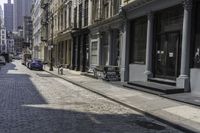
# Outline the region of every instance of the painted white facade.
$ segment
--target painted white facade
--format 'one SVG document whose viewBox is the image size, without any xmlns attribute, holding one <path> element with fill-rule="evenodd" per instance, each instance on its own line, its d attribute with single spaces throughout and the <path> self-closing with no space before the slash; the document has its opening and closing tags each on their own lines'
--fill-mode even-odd
<svg viewBox="0 0 200 133">
<path fill-rule="evenodd" d="M 42 45 L 41 38 L 41 18 L 42 10 L 40 6 L 40 0 L 35 0 L 34 5 L 34 7 L 32 13 L 33 29 L 33 58 L 38 58 L 42 60 L 44 60 L 43 48 L 41 48 L 45 46 Z"/>
</svg>

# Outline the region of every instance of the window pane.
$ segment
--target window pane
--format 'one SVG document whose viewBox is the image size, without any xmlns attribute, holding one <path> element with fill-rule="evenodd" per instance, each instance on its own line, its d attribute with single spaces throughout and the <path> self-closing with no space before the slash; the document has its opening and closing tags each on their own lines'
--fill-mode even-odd
<svg viewBox="0 0 200 133">
<path fill-rule="evenodd" d="M 194 67 L 196 68 L 200 68 L 200 24 L 199 26 L 200 20 L 200 3 L 198 3 L 196 11 L 197 16 L 196 14 L 196 22 L 195 20 L 196 24 L 196 29 L 195 27 L 196 31 L 195 40 L 195 44 L 194 59 Z"/>
<path fill-rule="evenodd" d="M 91 64 L 96 65 L 97 63 L 97 48 L 98 50 L 97 45 L 99 43 L 95 42 L 92 42 L 91 49 Z"/>
<path fill-rule="evenodd" d="M 131 41 L 130 45 L 131 43 L 130 54 L 130 63 L 139 64 L 145 64 L 146 56 L 146 45 L 147 29 L 147 22 L 146 17 L 142 17 L 142 18 L 137 19 L 132 22 L 131 27 Z"/>
</svg>

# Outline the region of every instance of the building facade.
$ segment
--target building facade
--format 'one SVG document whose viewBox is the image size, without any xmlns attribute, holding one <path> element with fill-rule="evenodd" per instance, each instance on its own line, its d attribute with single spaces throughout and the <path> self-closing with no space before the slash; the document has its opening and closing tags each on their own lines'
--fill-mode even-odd
<svg viewBox="0 0 200 133">
<path fill-rule="evenodd" d="M 44 61 L 44 49 L 45 45 L 43 43 L 42 45 L 41 36 L 41 27 L 42 29 L 41 20 L 42 10 L 40 6 L 40 0 L 36 0 L 33 2 L 34 6 L 33 4 L 32 14 L 33 30 L 33 49 L 32 47 L 33 53 L 33 57 L 36 58 L 40 59 Z"/>
<path fill-rule="evenodd" d="M 97 0 L 92 0 L 90 4 L 90 11 L 89 9 L 90 17 L 90 24 L 89 28 L 90 32 L 90 39 L 89 37 L 90 43 L 90 61 L 89 59 L 90 69 L 92 69 L 96 66 L 116 66 L 121 67 L 121 52 L 122 42 L 120 41 L 121 31 L 122 31 L 121 27 L 123 22 L 122 23 L 122 18 L 123 18 L 120 13 L 120 8 L 122 1 L 120 0 L 109 0 L 105 1 Z"/>
<path fill-rule="evenodd" d="M 121 0 L 114 1 L 114 0 L 105 1 L 87 0 L 80 0 L 70 1 L 72 0 L 65 1 L 59 0 L 61 1 L 52 1 L 49 5 L 49 9 L 53 16 L 53 26 L 54 54 L 54 65 L 65 64 L 66 67 L 75 70 L 84 72 L 85 71 L 92 70 L 95 66 L 102 65 L 107 65 L 120 66 L 120 46 L 121 48 L 120 39 L 121 17 L 119 13 L 120 10 Z M 47 33 L 49 33 L 49 39 L 52 39 L 51 34 L 52 30 Z M 52 25 L 48 27 L 51 29 Z"/>
<path fill-rule="evenodd" d="M 33 33 L 33 27 L 32 20 L 30 16 L 24 16 L 23 21 L 24 19 L 23 24 L 23 31 L 24 45 L 26 45 L 26 46 L 31 48 L 32 50 L 32 43 L 33 39 L 32 41 L 33 37 L 32 39 Z"/>
<path fill-rule="evenodd" d="M 9 1 L 5 4 L 4 5 L 4 23 L 7 30 L 8 31 L 13 31 L 13 3 L 12 5 L 11 0 L 7 0 Z"/>
<path fill-rule="evenodd" d="M 31 16 L 31 10 L 32 4 L 32 0 L 14 0 L 13 11 L 13 27 L 14 31 L 17 31 L 18 29 L 18 27 L 22 27 L 23 26 L 24 16 Z"/>
<path fill-rule="evenodd" d="M 73 16 L 73 6 L 75 5 L 76 1 L 77 0 L 69 0 L 67 1 L 59 0 L 57 1 L 53 1 L 50 5 L 50 9 L 53 16 L 52 15 L 53 23 L 53 28 L 49 28 L 51 29 L 51 32 L 49 32 L 50 34 L 53 30 L 54 49 L 54 64 L 57 66 L 61 64 L 63 64 L 65 67 L 70 68 L 72 67 L 72 47 L 73 43 L 72 36 L 73 26 L 72 24 L 74 23 Z M 52 35 L 48 35 L 51 36 L 52 39 Z"/>
<path fill-rule="evenodd" d="M 127 21 L 126 28 L 127 39 L 125 44 L 126 48 L 123 55 L 126 62 L 124 62 L 124 73 L 122 73 L 124 81 L 153 81 L 165 83 L 174 85 L 179 88 L 183 88 L 187 91 L 191 91 L 195 93 L 199 93 L 200 91 L 198 88 L 199 84 L 198 82 L 199 78 L 199 36 L 198 38 L 199 32 L 199 1 L 195 0 L 167 0 L 169 1 L 161 0 L 147 0 L 142 2 L 136 1 L 126 1 L 123 9 L 126 13 L 126 17 Z"/>
<path fill-rule="evenodd" d="M 20 26 L 17 31 L 18 32 L 13 32 L 14 46 L 15 53 L 16 55 L 21 54 L 24 47 L 24 41 L 23 34 L 23 30 Z"/>
<path fill-rule="evenodd" d="M 9 31 L 7 31 L 7 53 L 11 54 L 15 54 L 14 47 L 14 40 L 13 33 Z"/>
<path fill-rule="evenodd" d="M 157 82 L 162 84 L 166 84 L 180 88 L 184 88 L 185 91 L 191 91 L 195 93 L 199 93 L 200 89 L 198 89 L 200 76 L 200 53 L 199 40 L 200 2 L 197 0 L 142 0 L 95 0 L 61 1 L 51 1 L 49 10 L 52 12 L 51 18 L 53 22 L 49 21 L 49 30 L 48 41 L 53 40 L 54 65 L 63 64 L 74 70 L 87 71 L 93 70 L 97 66 L 115 66 L 120 68 L 121 82 L 133 82 L 137 81 L 148 82 Z"/>
</svg>

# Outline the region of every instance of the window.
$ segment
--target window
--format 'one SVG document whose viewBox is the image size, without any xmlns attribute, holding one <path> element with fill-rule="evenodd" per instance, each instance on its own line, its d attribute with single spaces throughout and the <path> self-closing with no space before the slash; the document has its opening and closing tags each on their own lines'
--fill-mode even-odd
<svg viewBox="0 0 200 133">
<path fill-rule="evenodd" d="M 147 29 L 147 21 L 146 17 L 141 17 L 143 18 L 139 18 L 133 21 L 131 24 L 130 39 L 131 37 L 130 44 L 130 63 L 137 64 L 145 64 L 146 56 L 146 45 Z"/>
<path fill-rule="evenodd" d="M 98 42 L 96 41 L 94 42 L 92 42 L 91 47 L 91 64 L 93 65 L 97 65 L 97 56 L 98 46 Z"/>
<path fill-rule="evenodd" d="M 195 34 L 195 40 L 194 55 L 194 67 L 196 68 L 200 68 L 200 24 L 199 26 L 200 20 L 200 3 L 197 4 L 196 12 L 197 16 L 196 14 L 196 21 L 195 19 L 196 24 L 196 28 L 194 29 L 196 29 Z"/>
<path fill-rule="evenodd" d="M 88 0 L 85 0 L 85 4 L 84 13 L 84 26 L 87 26 L 88 24 Z"/>
<path fill-rule="evenodd" d="M 68 11 L 69 16 L 68 14 L 68 19 L 69 25 L 67 26 L 71 27 L 72 26 L 71 23 L 71 18 L 72 6 L 71 8 L 72 5 L 70 3 Z M 74 19 L 74 21 L 75 21 L 75 20 Z"/>
<path fill-rule="evenodd" d="M 113 15 L 117 14 L 119 11 L 121 3 L 121 0 L 114 0 L 112 1 L 113 3 Z"/>
<path fill-rule="evenodd" d="M 60 31 L 60 15 L 58 13 L 58 31 Z"/>
<path fill-rule="evenodd" d="M 64 12 L 65 16 L 64 14 L 65 18 L 64 16 L 65 29 L 67 28 L 67 11 L 66 8 Z"/>
<path fill-rule="evenodd" d="M 2 40 L 2 44 L 5 44 L 5 40 Z"/>
<path fill-rule="evenodd" d="M 75 7 L 74 10 L 74 28 L 77 28 L 77 7 Z"/>
<path fill-rule="evenodd" d="M 102 1 L 98 0 L 94 0 L 92 7 L 92 14 L 93 22 L 99 21 L 100 19 L 101 12 L 100 7 L 100 2 Z"/>
<path fill-rule="evenodd" d="M 82 26 L 82 2 L 79 6 L 79 28 L 83 27 Z"/>
<path fill-rule="evenodd" d="M 63 30 L 63 11 L 61 11 L 60 15 L 61 21 L 60 19 L 61 23 L 60 21 L 61 24 L 61 28 L 59 29 Z"/>
<path fill-rule="evenodd" d="M 103 16 L 105 19 L 109 17 L 109 2 L 106 0 L 103 1 L 104 9 L 103 10 L 104 14 L 103 15 L 105 16 Z"/>
<path fill-rule="evenodd" d="M 157 34 L 162 34 L 168 32 L 178 31 L 182 31 L 183 23 L 183 7 L 178 5 L 179 6 L 177 6 L 161 11 L 158 13 L 156 15 L 157 27 L 156 25 Z"/>
</svg>

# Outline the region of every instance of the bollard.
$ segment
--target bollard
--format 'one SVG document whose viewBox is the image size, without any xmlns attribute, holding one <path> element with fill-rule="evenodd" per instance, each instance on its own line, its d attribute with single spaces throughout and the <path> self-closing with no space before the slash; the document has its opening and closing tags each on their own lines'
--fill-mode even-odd
<svg viewBox="0 0 200 133">
<path fill-rule="evenodd" d="M 58 76 L 60 73 L 60 67 L 58 67 Z"/>
<path fill-rule="evenodd" d="M 60 70 L 60 74 L 63 75 L 63 67 L 61 65 Z"/>
</svg>

